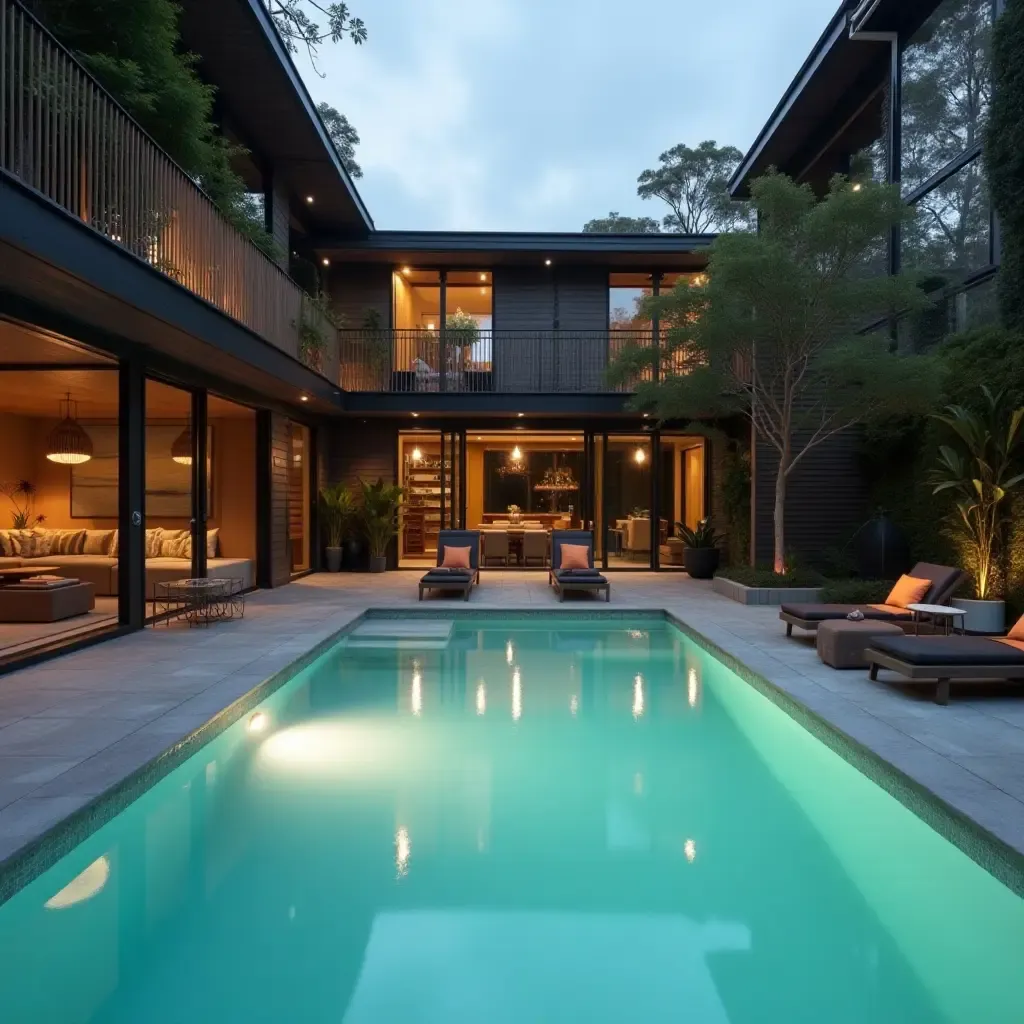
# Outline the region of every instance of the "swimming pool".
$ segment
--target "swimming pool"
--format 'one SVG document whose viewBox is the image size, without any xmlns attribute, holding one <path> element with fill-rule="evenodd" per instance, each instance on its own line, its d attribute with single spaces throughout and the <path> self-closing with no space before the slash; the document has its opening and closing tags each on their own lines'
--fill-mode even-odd
<svg viewBox="0 0 1024 1024">
<path fill-rule="evenodd" d="M 563 616 L 514 620 L 458 618 L 410 640 L 347 639 L 300 673 L 0 907 L 0 1020 L 15 1022 L 281 1022 L 579 1022 L 683 1020 L 708 1024 L 967 1022 L 989 1024 L 1024 1020 L 1024 987 L 1018 983 L 1024 940 L 1024 901 L 681 632 L 658 617 L 604 620 Z"/>
</svg>

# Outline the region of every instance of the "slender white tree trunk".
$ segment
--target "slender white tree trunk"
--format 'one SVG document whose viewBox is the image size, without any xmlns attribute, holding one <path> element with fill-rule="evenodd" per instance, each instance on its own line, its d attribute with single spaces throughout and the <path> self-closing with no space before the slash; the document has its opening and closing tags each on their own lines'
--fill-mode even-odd
<svg viewBox="0 0 1024 1024">
<path fill-rule="evenodd" d="M 785 572 L 785 502 L 789 457 L 788 451 L 780 456 L 776 485 L 774 512 L 774 572 L 781 574 Z"/>
</svg>

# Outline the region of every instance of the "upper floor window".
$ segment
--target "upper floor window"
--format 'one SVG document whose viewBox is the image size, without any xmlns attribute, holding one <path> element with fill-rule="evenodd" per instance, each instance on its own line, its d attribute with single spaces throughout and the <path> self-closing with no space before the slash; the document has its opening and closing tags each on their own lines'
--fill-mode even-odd
<svg viewBox="0 0 1024 1024">
<path fill-rule="evenodd" d="M 609 330 L 651 330 L 651 321 L 642 310 L 643 301 L 653 294 L 653 279 L 651 274 L 639 273 L 614 273 L 609 276 Z"/>
<path fill-rule="evenodd" d="M 994 0 L 943 0 L 933 13 L 906 43 L 902 56 L 902 180 L 904 192 L 911 192 L 965 153 L 981 145 L 991 94 L 990 58 Z"/>
</svg>

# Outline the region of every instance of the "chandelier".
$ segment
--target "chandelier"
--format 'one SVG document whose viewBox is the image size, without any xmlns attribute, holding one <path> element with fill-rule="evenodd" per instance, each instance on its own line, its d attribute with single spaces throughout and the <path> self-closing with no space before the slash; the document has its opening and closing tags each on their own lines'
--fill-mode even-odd
<svg viewBox="0 0 1024 1024">
<path fill-rule="evenodd" d="M 498 468 L 498 474 L 502 477 L 524 475 L 528 473 L 526 461 L 522 452 L 518 445 L 514 447 L 503 465 Z"/>
</svg>

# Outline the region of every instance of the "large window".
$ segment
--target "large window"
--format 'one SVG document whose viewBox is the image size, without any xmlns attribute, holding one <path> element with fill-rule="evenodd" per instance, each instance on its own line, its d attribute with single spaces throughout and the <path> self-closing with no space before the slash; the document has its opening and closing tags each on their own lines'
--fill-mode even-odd
<svg viewBox="0 0 1024 1024">
<path fill-rule="evenodd" d="M 905 193 L 915 190 L 963 154 L 973 151 L 981 144 L 990 101 L 990 57 L 993 0 L 944 0 L 907 43 L 902 56 L 902 180 Z"/>
</svg>

